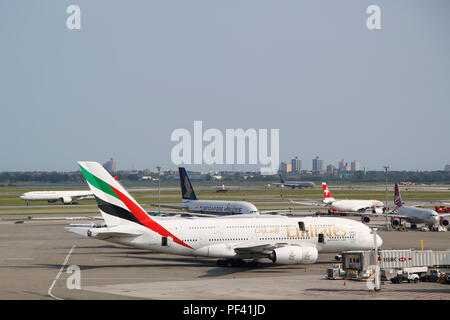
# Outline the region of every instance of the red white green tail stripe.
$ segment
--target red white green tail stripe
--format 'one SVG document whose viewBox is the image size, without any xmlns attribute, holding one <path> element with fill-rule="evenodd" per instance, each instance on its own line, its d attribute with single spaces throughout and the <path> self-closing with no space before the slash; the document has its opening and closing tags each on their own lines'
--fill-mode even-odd
<svg viewBox="0 0 450 320">
<path fill-rule="evenodd" d="M 192 248 L 174 235 L 150 217 L 145 211 L 112 176 L 97 162 L 86 162 L 80 161 L 78 163 L 85 178 L 98 203 L 99 208 L 106 223 L 109 226 L 127 223 L 136 223 L 142 225 L 164 237 L 171 237 L 174 243 L 190 248 Z"/>
</svg>

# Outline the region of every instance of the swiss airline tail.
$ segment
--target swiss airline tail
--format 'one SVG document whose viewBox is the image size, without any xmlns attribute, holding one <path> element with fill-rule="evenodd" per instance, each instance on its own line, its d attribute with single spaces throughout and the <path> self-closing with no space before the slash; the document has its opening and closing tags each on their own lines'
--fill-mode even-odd
<svg viewBox="0 0 450 320">
<path fill-rule="evenodd" d="M 334 199 L 331 194 L 326 183 L 324 182 L 322 183 L 323 191 L 325 199 Z"/>
<path fill-rule="evenodd" d="M 398 184 L 395 184 L 395 191 L 394 198 L 394 202 L 397 207 L 401 207 L 403 203 L 402 202 L 401 196 L 399 190 Z"/>
</svg>

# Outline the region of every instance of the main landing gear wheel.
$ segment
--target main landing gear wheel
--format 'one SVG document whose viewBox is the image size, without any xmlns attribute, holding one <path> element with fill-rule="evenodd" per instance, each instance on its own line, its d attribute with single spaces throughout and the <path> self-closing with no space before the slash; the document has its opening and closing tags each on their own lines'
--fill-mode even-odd
<svg viewBox="0 0 450 320">
<path fill-rule="evenodd" d="M 257 262 L 246 263 L 244 260 L 240 259 L 221 259 L 217 260 L 216 264 L 221 267 L 240 267 L 257 266 Z"/>
<path fill-rule="evenodd" d="M 221 267 L 232 267 L 233 265 L 233 263 L 231 259 L 221 259 L 217 260 L 217 265 Z"/>
</svg>

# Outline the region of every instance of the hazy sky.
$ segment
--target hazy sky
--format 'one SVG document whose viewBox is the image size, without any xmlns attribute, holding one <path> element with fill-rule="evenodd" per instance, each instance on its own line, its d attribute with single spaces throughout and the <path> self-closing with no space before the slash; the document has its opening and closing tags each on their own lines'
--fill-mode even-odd
<svg viewBox="0 0 450 320">
<path fill-rule="evenodd" d="M 335 164 L 343 158 L 349 162 L 356 159 L 369 170 L 381 170 L 386 162 L 395 170 L 441 170 L 450 160 L 449 136 L 450 94 L 450 2 L 446 0 L 395 1 L 239 0 L 170 0 L 116 1 L 106 0 L 38 1 L 0 0 L 0 103 L 1 113 L 0 136 L 0 171 L 33 170 L 75 170 L 77 160 L 93 160 L 103 162 L 114 156 L 119 169 L 151 168 L 161 163 L 164 169 L 177 167 L 171 162 L 170 153 L 175 144 L 169 137 L 176 128 L 185 128 L 193 132 L 193 120 L 202 120 L 204 129 L 251 128 L 280 129 L 280 159 L 286 161 L 298 154 L 305 169 L 311 168 L 311 159 L 317 155 L 327 163 Z M 81 30 L 70 30 L 66 27 L 67 7 L 73 3 L 81 7 Z M 381 9 L 381 30 L 368 30 L 366 7 L 376 3 Z"/>
</svg>

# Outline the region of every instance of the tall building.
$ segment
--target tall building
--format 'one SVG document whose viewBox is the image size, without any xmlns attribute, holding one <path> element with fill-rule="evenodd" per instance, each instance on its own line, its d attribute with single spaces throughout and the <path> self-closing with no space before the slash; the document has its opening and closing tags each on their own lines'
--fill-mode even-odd
<svg viewBox="0 0 450 320">
<path fill-rule="evenodd" d="M 103 164 L 104 169 L 111 173 L 116 172 L 116 162 L 112 157 L 110 160 Z"/>
<path fill-rule="evenodd" d="M 317 172 L 318 171 L 322 171 L 323 169 L 323 160 L 320 160 L 318 156 L 316 158 L 312 160 L 312 170 Z"/>
<path fill-rule="evenodd" d="M 280 169 L 279 169 L 281 173 L 288 173 L 292 171 L 292 165 L 287 163 L 281 162 L 280 167 Z"/>
<path fill-rule="evenodd" d="M 288 163 L 286 165 L 286 173 L 288 173 L 292 171 L 292 164 Z"/>
<path fill-rule="evenodd" d="M 449 164 L 445 165 L 444 171 L 445 170 L 446 171 L 450 171 L 450 164 Z"/>
<path fill-rule="evenodd" d="M 336 171 L 336 167 L 334 165 L 330 164 L 326 167 L 326 169 L 327 173 L 331 174 L 335 174 Z"/>
<path fill-rule="evenodd" d="M 302 163 L 301 159 L 298 159 L 297 155 L 295 158 L 291 160 L 291 168 L 292 172 L 300 172 L 302 169 Z"/>
<path fill-rule="evenodd" d="M 341 172 L 346 171 L 347 167 L 347 162 L 343 161 L 345 160 L 343 159 L 339 162 L 338 166 L 338 170 Z"/>
<path fill-rule="evenodd" d="M 360 171 L 360 168 L 359 161 L 355 160 L 352 162 L 351 163 L 351 171 L 356 172 L 356 171 Z"/>
</svg>

